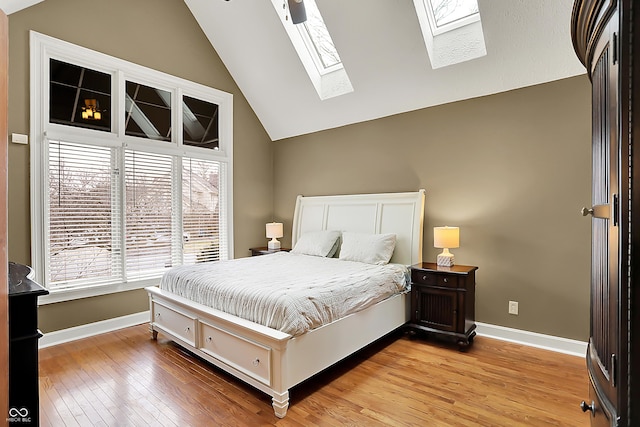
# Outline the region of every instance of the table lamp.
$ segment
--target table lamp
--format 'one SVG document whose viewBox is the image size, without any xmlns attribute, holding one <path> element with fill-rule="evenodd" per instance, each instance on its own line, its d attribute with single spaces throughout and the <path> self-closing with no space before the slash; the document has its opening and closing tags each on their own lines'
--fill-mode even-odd
<svg viewBox="0 0 640 427">
<path fill-rule="evenodd" d="M 434 247 L 444 249 L 437 257 L 437 266 L 454 266 L 454 255 L 448 251 L 451 248 L 459 248 L 459 227 L 453 227 L 446 226 L 442 227 L 434 227 Z"/>
<path fill-rule="evenodd" d="M 272 239 L 268 243 L 268 249 L 272 250 L 281 249 L 281 243 L 276 239 L 283 237 L 283 224 L 281 223 L 272 222 L 266 224 L 266 237 Z"/>
</svg>

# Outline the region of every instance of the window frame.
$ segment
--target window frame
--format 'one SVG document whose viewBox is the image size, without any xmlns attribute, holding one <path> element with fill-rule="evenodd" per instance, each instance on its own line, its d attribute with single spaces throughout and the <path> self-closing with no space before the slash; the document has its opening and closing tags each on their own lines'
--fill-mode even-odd
<svg viewBox="0 0 640 427">
<path fill-rule="evenodd" d="M 233 95 L 225 92 L 120 59 L 35 32 L 30 31 L 30 128 L 31 140 L 30 149 L 31 261 L 36 281 L 46 287 L 45 270 L 48 253 L 48 155 L 46 140 L 58 140 L 149 152 L 176 156 L 181 159 L 189 157 L 220 162 L 221 172 L 220 191 L 225 193 L 222 202 L 226 240 L 221 246 L 220 259 L 233 259 Z M 107 132 L 58 124 L 49 122 L 49 88 L 50 72 L 49 67 L 51 58 L 81 66 L 112 75 L 111 86 L 111 132 Z M 170 91 L 171 95 L 171 142 L 159 141 L 125 135 L 125 84 L 127 80 Z M 182 103 L 183 95 L 218 104 L 219 149 L 196 147 L 183 144 Z M 138 289 L 158 283 L 158 278 L 112 284 L 55 290 L 50 288 L 50 294 L 39 299 L 39 304 L 45 304 Z"/>
<path fill-rule="evenodd" d="M 461 18 L 459 18 L 446 24 L 438 25 L 432 5 L 431 0 L 422 0 L 429 22 L 432 34 L 434 37 L 467 25 L 480 21 L 480 15 L 479 11 Z"/>
</svg>

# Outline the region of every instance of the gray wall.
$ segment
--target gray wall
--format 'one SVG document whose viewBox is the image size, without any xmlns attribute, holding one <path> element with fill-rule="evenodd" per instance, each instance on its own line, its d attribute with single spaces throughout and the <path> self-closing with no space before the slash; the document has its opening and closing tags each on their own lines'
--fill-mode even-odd
<svg viewBox="0 0 640 427">
<path fill-rule="evenodd" d="M 244 97 L 184 3 L 176 0 L 110 0 L 106 1 L 48 0 L 9 16 L 10 37 L 9 80 L 9 132 L 29 134 L 29 29 L 157 70 L 234 94 L 234 222 L 242 225 L 235 229 L 235 256 L 247 256 L 249 247 L 264 244 L 264 224 L 271 220 L 273 197 L 272 168 L 272 143 Z M 46 332 L 148 310 L 148 300 L 143 290 L 129 292 L 41 306 L 39 312 L 39 327 Z M 29 146 L 9 144 L 9 260 L 30 265 L 29 159 Z"/>
<path fill-rule="evenodd" d="M 409 191 L 423 188 L 427 190 L 423 257 L 425 261 L 434 261 L 439 250 L 433 248 L 433 226 L 460 226 L 460 248 L 453 250 L 457 264 L 477 265 L 476 320 L 482 322 L 586 341 L 589 331 L 590 221 L 579 216 L 579 208 L 590 205 L 591 147 L 590 83 L 585 75 L 542 85 L 416 111 L 276 142 L 274 153 L 275 217 L 286 222 L 285 229 L 290 229 L 295 196 L 371 192 Z M 514 317 L 507 312 L 509 299 L 518 301 L 520 314 Z"/>
</svg>

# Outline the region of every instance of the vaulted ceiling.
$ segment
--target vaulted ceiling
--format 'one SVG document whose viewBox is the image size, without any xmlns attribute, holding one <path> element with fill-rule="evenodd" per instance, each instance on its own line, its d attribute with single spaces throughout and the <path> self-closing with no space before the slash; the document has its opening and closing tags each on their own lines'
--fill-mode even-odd
<svg viewBox="0 0 640 427">
<path fill-rule="evenodd" d="M 184 0 L 254 110 L 272 140 L 276 140 L 451 102 L 487 95 L 565 78 L 585 73 L 572 48 L 570 33 L 570 22 L 573 0 L 478 0 L 487 53 L 484 57 L 437 69 L 432 69 L 412 0 L 316 0 L 354 89 L 352 93 L 324 100 L 320 99 L 302 65 L 271 2 L 267 0 Z M 0 7 L 9 13 L 40 0 L 0 0 Z"/>
<path fill-rule="evenodd" d="M 441 104 L 472 98 L 574 76 L 586 72 L 573 51 L 570 34 L 570 23 L 573 0 L 478 0 L 487 53 L 484 57 L 435 70 L 431 67 L 413 2 L 409 0 L 316 0 L 354 88 L 352 93 L 325 100 L 320 100 L 269 0 L 184 0 L 258 116 L 271 138 L 275 140 Z"/>
</svg>

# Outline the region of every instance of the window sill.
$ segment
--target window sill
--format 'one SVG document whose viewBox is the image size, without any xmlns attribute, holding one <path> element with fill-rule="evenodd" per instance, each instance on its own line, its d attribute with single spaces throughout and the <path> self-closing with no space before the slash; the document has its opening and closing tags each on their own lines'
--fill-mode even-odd
<svg viewBox="0 0 640 427">
<path fill-rule="evenodd" d="M 150 279 L 116 285 L 111 284 L 109 285 L 96 286 L 79 289 L 53 290 L 49 290 L 50 294 L 38 298 L 38 305 L 44 305 L 68 301 L 99 296 L 122 292 L 139 289 L 149 286 L 154 286 L 159 284 L 160 278 Z"/>
</svg>

